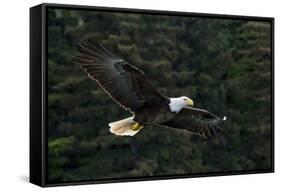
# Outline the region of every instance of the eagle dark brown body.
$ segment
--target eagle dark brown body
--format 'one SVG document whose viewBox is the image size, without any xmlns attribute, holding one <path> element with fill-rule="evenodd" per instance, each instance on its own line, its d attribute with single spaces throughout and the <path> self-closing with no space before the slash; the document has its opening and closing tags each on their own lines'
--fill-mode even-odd
<svg viewBox="0 0 281 191">
<path fill-rule="evenodd" d="M 166 122 L 172 118 L 177 114 L 172 112 L 171 113 L 169 106 L 168 106 L 170 101 L 169 100 L 167 97 L 165 100 L 162 100 L 157 103 L 148 103 L 148 106 L 145 106 L 134 112 L 135 114 L 134 120 L 142 125 L 147 125 L 160 124 Z"/>
</svg>

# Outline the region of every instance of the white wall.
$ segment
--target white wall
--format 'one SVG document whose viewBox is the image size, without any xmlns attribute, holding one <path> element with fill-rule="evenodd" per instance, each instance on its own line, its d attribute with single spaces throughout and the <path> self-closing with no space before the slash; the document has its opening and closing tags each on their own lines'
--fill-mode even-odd
<svg viewBox="0 0 281 191">
<path fill-rule="evenodd" d="M 28 183 L 28 167 L 29 113 L 28 104 L 29 96 L 29 21 L 29 7 L 36 5 L 43 2 L 37 0 L 31 1 L 11 0 L 1 1 L 0 22 L 0 94 L 0 190 L 9 189 L 16 190 L 39 190 L 40 188 Z M 190 1 L 186 0 L 159 1 L 155 0 L 101 0 L 97 1 L 93 0 L 67 0 L 62 0 L 50 1 L 46 0 L 45 2 L 92 5 L 101 6 L 152 9 L 194 12 L 230 14 L 275 17 L 275 43 L 276 47 L 275 51 L 276 87 L 276 99 L 275 103 L 277 116 L 280 112 L 280 101 L 279 97 L 281 97 L 280 86 L 281 80 L 280 69 L 281 41 L 280 43 L 281 25 L 281 16 L 280 5 L 278 8 L 278 0 L 234 0 L 230 1 L 224 0 L 194 0 Z M 157 181 L 152 181 L 80 186 L 72 186 L 56 188 L 48 188 L 45 190 L 122 190 L 135 191 L 152 189 L 170 190 L 225 190 L 229 191 L 236 190 L 269 190 L 281 185 L 280 162 L 280 117 L 276 119 L 275 131 L 276 143 L 276 173 L 272 174 L 244 175 L 237 176 L 217 177 L 184 179 Z"/>
</svg>

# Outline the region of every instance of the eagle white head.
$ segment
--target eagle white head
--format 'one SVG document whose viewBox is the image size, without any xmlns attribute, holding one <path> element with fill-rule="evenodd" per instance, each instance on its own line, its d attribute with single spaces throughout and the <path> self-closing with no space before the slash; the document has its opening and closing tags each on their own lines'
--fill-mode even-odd
<svg viewBox="0 0 281 191">
<path fill-rule="evenodd" d="M 180 96 L 182 97 L 174 98 L 170 98 L 169 109 L 170 107 L 171 112 L 175 112 L 178 113 L 181 109 L 185 107 L 189 107 L 193 106 L 193 100 L 185 96 Z"/>
</svg>

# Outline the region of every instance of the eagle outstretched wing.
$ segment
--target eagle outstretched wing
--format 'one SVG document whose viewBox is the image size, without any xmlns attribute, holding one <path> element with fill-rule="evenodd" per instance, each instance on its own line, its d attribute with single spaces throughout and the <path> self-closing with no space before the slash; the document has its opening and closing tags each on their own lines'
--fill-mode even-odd
<svg viewBox="0 0 281 191">
<path fill-rule="evenodd" d="M 151 103 L 152 102 L 156 103 L 160 101 L 165 99 L 153 86 L 150 81 L 146 77 L 144 72 L 108 51 L 101 43 L 97 42 L 90 42 L 89 40 L 85 40 L 79 44 L 78 52 L 74 59 L 74 62 L 80 65 L 88 74 L 91 79 L 96 80 L 100 87 L 111 97 L 120 105 L 124 108 L 133 112 L 144 105 L 147 102 Z"/>
<path fill-rule="evenodd" d="M 227 117 L 221 118 L 205 110 L 196 108 L 188 107 L 183 109 L 178 113 L 170 120 L 166 122 L 161 124 L 162 125 L 173 128 L 182 129 L 186 130 L 191 133 L 200 135 L 201 136 L 205 138 L 212 136 L 216 134 L 218 130 L 221 130 L 220 126 L 224 121 Z"/>
</svg>

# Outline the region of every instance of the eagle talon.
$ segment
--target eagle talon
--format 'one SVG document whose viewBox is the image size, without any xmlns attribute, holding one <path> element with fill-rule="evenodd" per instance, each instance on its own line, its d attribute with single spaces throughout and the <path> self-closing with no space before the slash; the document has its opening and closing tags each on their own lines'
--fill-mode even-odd
<svg viewBox="0 0 281 191">
<path fill-rule="evenodd" d="M 136 123 L 130 127 L 131 130 L 136 131 L 140 130 L 140 129 L 144 127 L 141 125 L 138 124 L 140 123 Z"/>
</svg>

